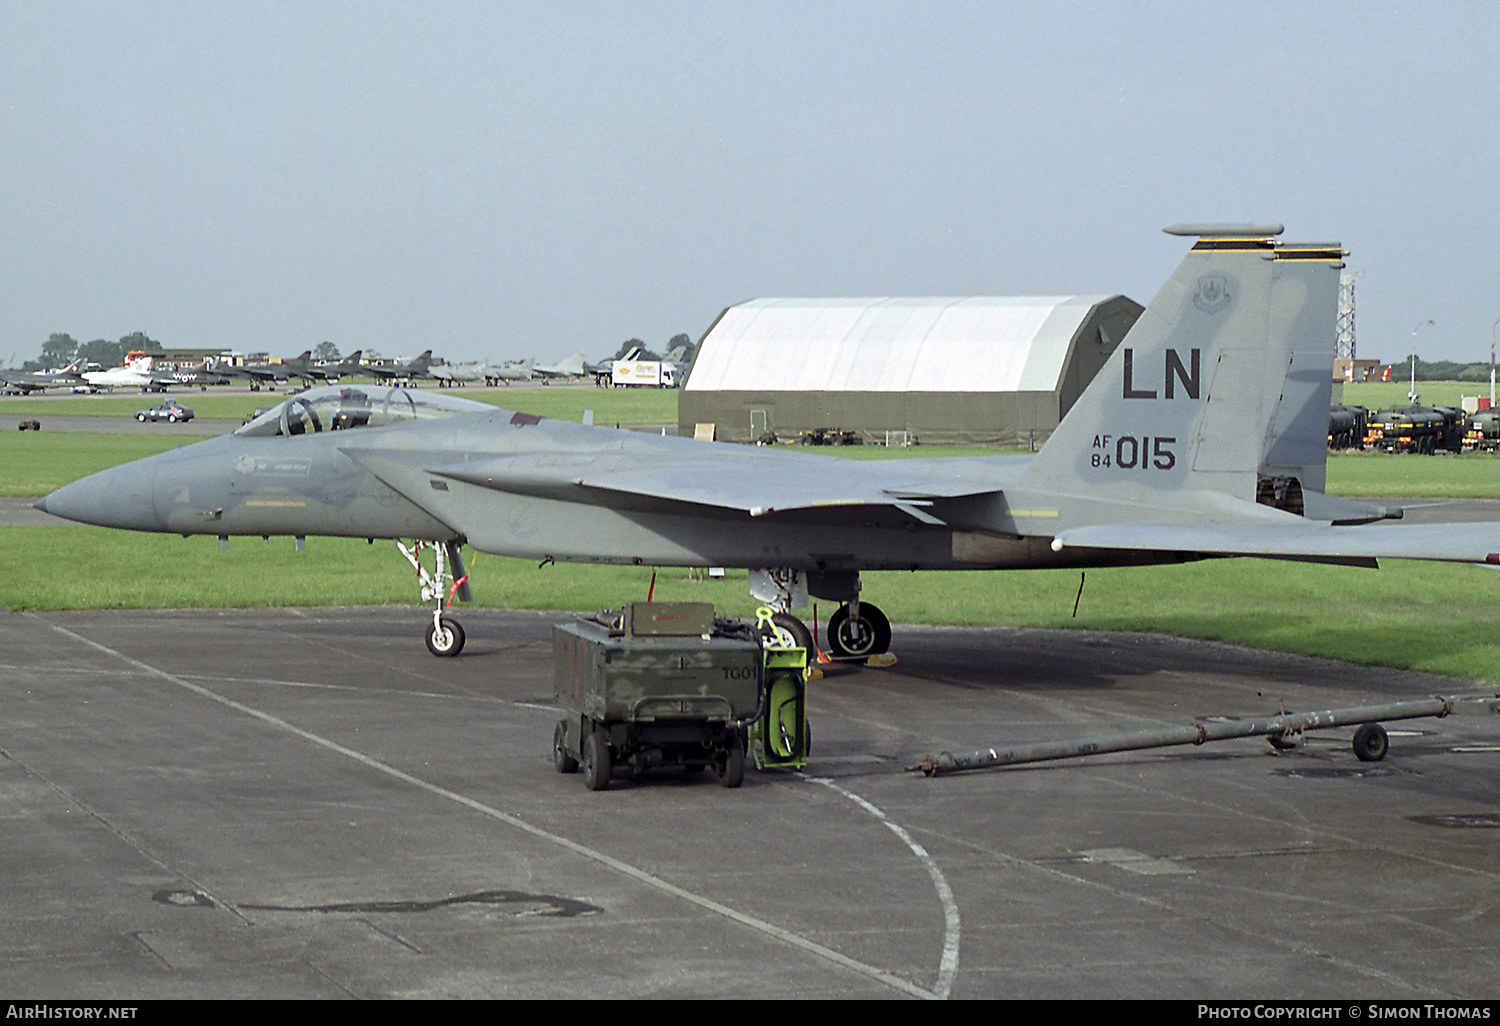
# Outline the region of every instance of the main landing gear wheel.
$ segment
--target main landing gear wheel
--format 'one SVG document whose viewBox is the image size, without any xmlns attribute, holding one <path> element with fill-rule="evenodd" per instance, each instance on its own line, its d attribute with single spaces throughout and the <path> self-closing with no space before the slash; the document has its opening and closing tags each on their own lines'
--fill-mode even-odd
<svg viewBox="0 0 1500 1026">
<path fill-rule="evenodd" d="M 829 619 L 827 629 L 829 649 L 835 657 L 860 659 L 888 651 L 891 639 L 891 629 L 887 617 L 873 604 L 861 602 L 858 607 L 858 615 L 851 618 L 849 605 L 841 606 Z"/>
<path fill-rule="evenodd" d="M 465 641 L 465 635 L 461 626 L 457 621 L 447 617 L 442 617 L 429 626 L 426 638 L 427 647 L 433 655 L 441 657 L 455 656 L 462 651 Z"/>
<path fill-rule="evenodd" d="M 1377 723 L 1366 723 L 1359 728 L 1354 735 L 1352 745 L 1356 757 L 1362 762 L 1375 762 L 1383 759 L 1388 749 L 1388 735 L 1384 728 Z"/>
<path fill-rule="evenodd" d="M 779 612 L 772 615 L 771 622 L 775 635 L 775 640 L 783 647 L 803 648 L 811 658 L 814 653 L 814 640 L 810 629 L 798 618 L 788 613 Z"/>
</svg>

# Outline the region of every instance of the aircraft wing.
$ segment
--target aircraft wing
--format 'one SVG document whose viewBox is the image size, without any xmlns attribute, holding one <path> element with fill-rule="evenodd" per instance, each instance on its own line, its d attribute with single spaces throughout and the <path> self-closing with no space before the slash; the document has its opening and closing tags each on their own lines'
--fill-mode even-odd
<svg viewBox="0 0 1500 1026">
<path fill-rule="evenodd" d="M 1203 553 L 1216 555 L 1279 558 L 1398 558 L 1477 563 L 1500 564 L 1500 523 L 1375 524 L 1351 526 L 1335 526 L 1307 523 L 1284 526 L 1268 525 L 1222 525 L 1118 524 L 1087 526 L 1061 531 L 1052 542 L 1055 551 L 1070 547 Z"/>
<path fill-rule="evenodd" d="M 757 517 L 796 510 L 825 510 L 856 507 L 894 507 L 917 521 L 935 526 L 943 522 L 925 509 L 936 499 L 997 492 L 994 478 L 968 460 L 955 461 L 954 469 L 902 479 L 896 462 L 865 463 L 822 457 L 760 459 L 752 452 L 716 452 L 713 460 L 680 456 L 657 460 L 640 454 L 524 454 L 455 462 L 427 462 L 421 469 L 382 453 L 346 448 L 346 452 L 408 496 L 427 498 L 426 477 L 439 477 L 505 492 L 588 502 L 605 506 L 668 509 L 674 506 L 711 507 Z"/>
<path fill-rule="evenodd" d="M 722 463 L 697 465 L 685 460 L 645 468 L 636 460 L 623 467 L 594 462 L 565 467 L 526 458 L 499 458 L 432 469 L 438 475 L 502 491 L 557 494 L 559 487 L 597 493 L 600 504 L 611 505 L 610 495 L 626 496 L 658 503 L 706 506 L 743 512 L 755 517 L 794 510 L 865 506 L 894 507 L 922 522 L 936 524 L 941 522 L 923 509 L 933 498 L 944 497 L 945 489 L 933 487 L 897 490 L 882 485 L 876 475 L 863 472 L 867 466 L 831 460 L 747 466 L 738 475 L 726 476 Z M 977 488 L 965 482 L 956 494 L 994 491 L 993 485 Z"/>
</svg>

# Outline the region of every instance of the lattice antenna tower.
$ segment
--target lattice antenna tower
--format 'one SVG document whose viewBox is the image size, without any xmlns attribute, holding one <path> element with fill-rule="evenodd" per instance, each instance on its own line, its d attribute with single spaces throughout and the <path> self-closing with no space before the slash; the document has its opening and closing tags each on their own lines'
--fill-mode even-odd
<svg viewBox="0 0 1500 1026">
<path fill-rule="evenodd" d="M 1355 305 L 1355 273 L 1344 273 L 1340 277 L 1336 330 L 1336 358 L 1352 359 L 1356 357 Z"/>
</svg>

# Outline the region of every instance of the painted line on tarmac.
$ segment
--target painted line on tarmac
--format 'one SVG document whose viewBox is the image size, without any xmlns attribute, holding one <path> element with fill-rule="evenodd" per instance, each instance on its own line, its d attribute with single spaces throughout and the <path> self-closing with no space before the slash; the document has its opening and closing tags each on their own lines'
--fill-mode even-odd
<svg viewBox="0 0 1500 1026">
<path fill-rule="evenodd" d="M 922 864 L 931 877 L 943 909 L 945 924 L 944 939 L 938 977 L 931 996 L 941 999 L 948 999 L 957 972 L 960 942 L 960 916 L 952 890 L 934 859 L 904 828 L 890 819 L 881 809 L 862 797 L 834 783 L 831 779 L 818 777 L 803 777 L 806 781 L 824 786 L 857 804 L 897 835 L 908 847 Z"/>
<path fill-rule="evenodd" d="M 787 930 L 680 887 L 625 862 L 470 798 L 419 778 L 369 756 L 294 725 L 278 717 L 243 704 L 55 624 L 42 620 L 54 631 L 115 658 L 157 678 L 294 735 L 410 785 L 449 800 L 605 866 L 635 880 L 914 997 L 933 999 L 947 996 L 930 991 L 889 972 L 861 962 Z"/>
</svg>

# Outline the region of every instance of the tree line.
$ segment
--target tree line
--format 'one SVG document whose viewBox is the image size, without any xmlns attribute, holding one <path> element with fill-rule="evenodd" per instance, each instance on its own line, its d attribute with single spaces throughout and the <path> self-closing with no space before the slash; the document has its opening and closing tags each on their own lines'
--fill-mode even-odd
<svg viewBox="0 0 1500 1026">
<path fill-rule="evenodd" d="M 1486 362 L 1465 363 L 1450 361 L 1425 361 L 1418 357 L 1415 366 L 1417 380 L 1446 381 L 1488 382 L 1490 377 L 1490 364 Z M 1391 375 L 1393 379 L 1409 378 L 1411 370 L 1411 360 L 1391 363 Z"/>
<path fill-rule="evenodd" d="M 148 337 L 144 332 L 137 331 L 112 342 L 106 339 L 98 339 L 81 344 L 65 333 L 52 333 L 43 345 L 39 359 L 27 360 L 22 366 L 21 370 L 32 371 L 60 368 L 82 358 L 86 363 L 95 362 L 104 367 L 114 367 L 122 364 L 127 353 L 136 351 L 161 352 L 165 350 L 161 343 Z"/>
</svg>

